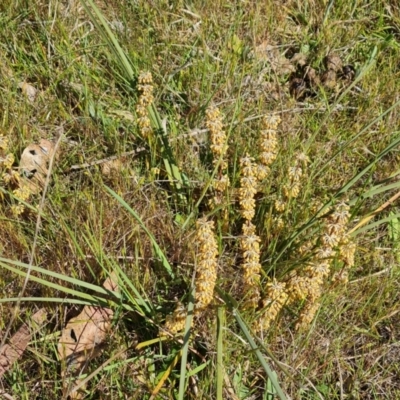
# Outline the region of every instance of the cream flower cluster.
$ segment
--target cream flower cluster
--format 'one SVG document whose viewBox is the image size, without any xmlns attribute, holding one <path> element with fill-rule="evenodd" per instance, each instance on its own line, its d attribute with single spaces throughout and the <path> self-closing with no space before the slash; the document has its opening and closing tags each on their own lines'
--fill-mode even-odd
<svg viewBox="0 0 400 400">
<path fill-rule="evenodd" d="M 255 164 L 252 158 L 247 155 L 240 160 L 241 173 L 239 194 L 240 210 L 242 216 L 245 220 L 242 227 L 242 236 L 240 240 L 240 245 L 242 253 L 243 292 L 245 297 L 244 308 L 257 308 L 260 298 L 260 292 L 259 288 L 261 267 L 260 260 L 260 246 L 259 248 L 260 239 L 256 234 L 256 228 L 251 222 L 255 214 L 255 201 L 254 197 L 257 191 L 258 180 L 255 174 Z"/>
<path fill-rule="evenodd" d="M 229 178 L 225 171 L 227 167 L 227 162 L 225 158 L 228 146 L 227 143 L 227 138 L 223 126 L 223 118 L 220 111 L 217 107 L 211 106 L 206 111 L 206 127 L 209 131 L 211 144 L 210 148 L 213 155 L 213 163 L 215 167 L 219 163 L 217 175 L 212 184 L 215 190 L 219 192 L 225 191 L 230 184 Z"/>
<path fill-rule="evenodd" d="M 289 167 L 288 172 L 289 181 L 283 186 L 283 193 L 286 199 L 297 198 L 300 192 L 301 186 L 300 182 L 302 177 L 304 173 L 304 170 L 309 162 L 309 157 L 302 153 L 298 153 L 295 158 L 295 166 Z"/>
<path fill-rule="evenodd" d="M 185 308 L 183 304 L 182 303 L 178 303 L 178 304 L 174 311 L 172 315 L 167 316 L 165 324 L 165 328 L 169 331 L 174 334 L 179 332 L 182 331 L 185 325 L 187 313 Z"/>
<path fill-rule="evenodd" d="M 138 78 L 138 89 L 141 93 L 139 97 L 137 105 L 136 104 L 137 121 L 140 131 L 144 138 L 147 138 L 152 132 L 151 124 L 148 115 L 148 107 L 153 103 L 154 99 L 153 92 L 154 88 L 152 76 L 150 72 L 141 72 Z"/>
<path fill-rule="evenodd" d="M 260 162 L 257 175 L 260 180 L 264 179 L 269 173 L 269 167 L 275 160 L 277 156 L 278 149 L 277 130 L 278 126 L 281 121 L 280 117 L 275 115 L 270 115 L 263 118 L 263 128 L 260 133 L 260 144 L 261 152 L 259 156 L 259 162 Z"/>
<path fill-rule="evenodd" d="M 278 282 L 275 278 L 271 282 L 267 283 L 266 288 L 266 294 L 262 301 L 263 312 L 260 316 L 258 322 L 258 331 L 268 330 L 271 324 L 276 318 L 279 313 L 285 305 L 288 300 L 288 295 L 286 291 L 286 284 L 282 282 Z"/>
<path fill-rule="evenodd" d="M 261 266 L 260 261 L 260 239 L 256 234 L 256 230 L 254 225 L 250 221 L 246 221 L 242 227 L 242 236 L 240 240 L 240 245 L 243 256 L 242 264 L 243 284 L 243 290 L 245 298 L 244 308 L 250 308 L 254 309 L 257 308 L 260 298 L 260 290 L 259 290 Z"/>
<path fill-rule="evenodd" d="M 253 158 L 252 158 L 247 155 L 240 160 L 241 175 L 240 182 L 239 194 L 240 212 L 243 218 L 248 221 L 252 220 L 255 214 L 255 201 L 254 197 L 257 192 L 257 186 L 258 182 L 255 173 L 255 166 Z"/>
<path fill-rule="evenodd" d="M 196 224 L 197 231 L 196 234 L 196 238 L 199 248 L 197 254 L 197 265 L 196 288 L 196 298 L 195 313 L 198 314 L 205 310 L 212 300 L 217 276 L 217 264 L 218 248 L 214 233 L 214 222 L 203 219 L 198 220 Z"/>
<path fill-rule="evenodd" d="M 346 228 L 349 218 L 349 207 L 345 202 L 341 202 L 327 218 L 324 231 L 320 238 L 320 246 L 316 253 L 314 258 L 304 270 L 304 276 L 297 278 L 297 282 L 293 281 L 289 282 L 292 298 L 306 299 L 306 303 L 300 314 L 296 329 L 302 329 L 308 327 L 312 321 L 319 307 L 319 300 L 322 294 L 323 286 L 327 278 L 330 274 L 331 267 L 331 263 L 337 247 L 342 243 L 346 236 Z M 303 283 L 299 284 L 302 279 Z"/>
<path fill-rule="evenodd" d="M 13 153 L 9 153 L 9 141 L 7 137 L 0 135 L 0 172 L 2 172 L 1 177 L 5 184 L 9 184 L 12 182 L 19 184 L 20 187 L 12 191 L 17 200 L 26 201 L 28 200 L 31 194 L 27 186 L 20 184 L 20 174 L 12 169 L 12 166 L 15 160 Z M 19 203 L 20 204 L 12 204 L 11 209 L 13 215 L 20 215 L 25 209 L 24 205 Z"/>
</svg>

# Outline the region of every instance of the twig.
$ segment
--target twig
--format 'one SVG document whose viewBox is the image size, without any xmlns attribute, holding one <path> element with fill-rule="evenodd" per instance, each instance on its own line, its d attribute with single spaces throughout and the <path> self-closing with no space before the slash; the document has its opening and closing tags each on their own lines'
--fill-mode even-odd
<svg viewBox="0 0 400 400">
<path fill-rule="evenodd" d="M 349 282 L 351 284 L 352 284 L 365 280 L 369 278 L 378 276 L 386 273 L 393 269 L 393 267 L 389 267 L 382 270 L 372 274 L 356 279 Z"/>
<path fill-rule="evenodd" d="M 310 105 L 306 107 L 301 107 L 286 109 L 278 111 L 273 112 L 273 114 L 296 113 L 306 111 L 318 111 L 323 112 L 327 111 L 328 107 L 320 107 Z M 183 138 L 194 136 L 204 133 L 208 132 L 208 129 L 204 128 L 202 129 L 193 129 L 186 133 L 179 136 L 179 137 L 169 139 L 172 141 L 177 140 Z M 248 117 L 242 120 L 234 122 L 232 125 L 235 126 L 239 125 L 239 124 L 248 122 L 259 119 L 265 116 L 265 114 Z M 351 109 L 356 110 L 356 107 L 345 107 L 340 104 L 337 104 L 332 111 L 339 111 Z M 225 124 L 224 127 L 230 126 L 230 124 Z"/>
<path fill-rule="evenodd" d="M 97 165 L 110 161 L 121 158 L 136 154 L 138 153 L 147 150 L 144 148 L 140 148 L 135 150 L 123 153 L 119 155 L 116 155 L 105 158 L 88 163 L 74 165 L 69 168 L 66 172 L 75 171 L 73 170 L 78 170 L 91 167 Z"/>
</svg>

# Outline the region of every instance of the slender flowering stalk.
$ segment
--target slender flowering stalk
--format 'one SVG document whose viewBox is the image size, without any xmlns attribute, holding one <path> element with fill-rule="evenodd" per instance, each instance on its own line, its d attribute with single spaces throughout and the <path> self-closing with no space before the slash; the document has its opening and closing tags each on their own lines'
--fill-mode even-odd
<svg viewBox="0 0 400 400">
<path fill-rule="evenodd" d="M 227 162 L 225 158 L 228 146 L 226 134 L 223 128 L 223 117 L 219 109 L 213 106 L 206 109 L 206 126 L 210 134 L 210 138 L 211 144 L 210 148 L 213 155 L 213 162 L 214 166 L 219 165 L 216 177 L 212 183 L 213 186 L 216 191 L 221 193 L 229 187 L 230 183 L 228 175 L 226 174 Z M 222 202 L 219 195 L 215 200 L 217 204 Z"/>
<path fill-rule="evenodd" d="M 196 238 L 198 245 L 197 263 L 196 290 L 196 294 L 195 315 L 203 312 L 212 301 L 217 275 L 217 262 L 218 248 L 216 240 L 214 236 L 214 222 L 203 219 L 197 220 L 196 229 L 197 227 Z"/>
<path fill-rule="evenodd" d="M 286 284 L 273 279 L 272 282 L 267 283 L 266 288 L 266 295 L 262 302 L 263 312 L 258 321 L 257 331 L 261 331 L 268 330 L 271 324 L 276 318 L 286 303 L 288 299 L 288 295 L 286 291 Z"/>
<path fill-rule="evenodd" d="M 277 140 L 277 130 L 278 126 L 281 121 L 280 117 L 275 115 L 268 115 L 263 120 L 263 128 L 260 133 L 260 144 L 261 152 L 259 156 L 260 166 L 263 168 L 260 168 L 258 176 L 260 180 L 264 179 L 268 175 L 269 171 L 269 167 L 275 160 L 277 156 L 278 141 Z"/>
<path fill-rule="evenodd" d="M 167 316 L 165 325 L 165 329 L 166 329 L 172 333 L 177 333 L 183 330 L 186 320 L 186 310 L 182 303 L 179 302 L 172 315 L 168 316 Z"/>
<path fill-rule="evenodd" d="M 138 89 L 141 93 L 136 106 L 136 112 L 138 117 L 137 122 L 141 133 L 146 139 L 152 132 L 150 120 L 148 116 L 148 107 L 152 104 L 154 100 L 153 91 L 154 89 L 152 76 L 150 72 L 141 72 L 138 78 Z"/>
<path fill-rule="evenodd" d="M 242 264 L 243 282 L 243 291 L 245 298 L 244 308 L 250 308 L 254 309 L 257 308 L 260 298 L 260 290 L 259 290 L 261 266 L 260 261 L 260 246 L 259 248 L 260 239 L 255 232 L 255 226 L 250 221 L 246 221 L 243 225 L 242 230 L 243 235 L 240 240 L 240 245 L 243 256 Z"/>
<path fill-rule="evenodd" d="M 293 167 L 289 167 L 288 172 L 289 181 L 283 186 L 283 192 L 284 196 L 288 199 L 293 198 L 297 198 L 301 190 L 301 186 L 300 182 L 308 163 L 309 163 L 309 158 L 303 153 L 298 153 L 295 158 L 295 163 Z"/>
<path fill-rule="evenodd" d="M 215 166 L 218 163 L 219 159 L 225 155 L 227 148 L 227 140 L 226 135 L 223 129 L 223 122 L 222 116 L 219 109 L 213 106 L 214 107 L 209 107 L 206 111 L 206 126 L 210 133 L 211 147 L 210 147 L 213 154 L 213 162 Z M 221 169 L 226 169 L 227 166 L 224 160 L 222 160 L 221 165 Z"/>
<path fill-rule="evenodd" d="M 303 329 L 309 326 L 319 308 L 319 301 L 322 294 L 323 286 L 330 273 L 331 262 L 337 248 L 346 238 L 346 226 L 348 222 L 350 214 L 348 205 L 342 202 L 336 208 L 327 218 L 325 228 L 320 238 L 321 246 L 316 253 L 314 258 L 304 270 L 304 275 L 300 277 L 292 277 L 288 283 L 291 299 L 292 301 L 298 299 L 306 299 L 306 303 L 300 315 L 296 328 Z M 351 258 L 355 253 L 349 253 L 350 259 L 347 261 L 352 262 Z"/>
<path fill-rule="evenodd" d="M 354 260 L 356 248 L 356 244 L 352 241 L 346 233 L 342 239 L 341 243 L 339 245 L 339 258 L 344 264 L 342 270 L 334 274 L 332 280 L 340 284 L 347 284 L 349 277 L 349 271 L 354 265 Z"/>
<path fill-rule="evenodd" d="M 21 178 L 19 173 L 12 170 L 12 166 L 15 160 L 14 155 L 9 152 L 9 140 L 7 136 L 0 135 L 0 168 L 1 178 L 6 185 L 12 182 L 19 184 L 19 187 L 12 191 L 17 200 L 26 201 L 30 198 L 31 193 L 27 185 L 22 184 L 20 178 Z M 24 205 L 19 203 L 20 204 L 14 204 L 11 206 L 11 210 L 14 215 L 20 215 L 25 209 Z"/>
<path fill-rule="evenodd" d="M 239 195 L 239 201 L 241 209 L 240 211 L 243 218 L 248 221 L 252 220 L 255 214 L 255 202 L 254 197 L 257 192 L 257 179 L 255 175 L 254 167 L 255 165 L 253 159 L 248 155 L 240 160 L 241 173 Z"/>
<path fill-rule="evenodd" d="M 195 314 L 198 315 L 205 311 L 212 300 L 217 276 L 217 260 L 218 250 L 217 243 L 214 236 L 214 222 L 204 219 L 198 219 L 196 226 L 196 242 L 198 243 L 197 266 L 197 271 L 195 284 L 196 288 L 196 293 Z M 168 316 L 164 327 L 172 333 L 177 333 L 183 330 L 186 320 L 186 311 L 183 305 L 179 303 L 174 311 L 172 315 Z"/>
<path fill-rule="evenodd" d="M 257 179 L 255 175 L 255 165 L 253 159 L 247 156 L 240 160 L 241 174 L 239 194 L 239 199 L 241 210 L 241 214 L 245 221 L 242 227 L 242 237 L 240 240 L 240 245 L 243 257 L 242 263 L 243 279 L 243 291 L 245 298 L 244 308 L 257 308 L 260 298 L 260 293 L 259 289 L 261 265 L 260 262 L 260 246 L 259 248 L 260 239 L 256 234 L 255 226 L 251 222 L 255 214 L 255 201 L 254 196 L 257 191 Z"/>
</svg>

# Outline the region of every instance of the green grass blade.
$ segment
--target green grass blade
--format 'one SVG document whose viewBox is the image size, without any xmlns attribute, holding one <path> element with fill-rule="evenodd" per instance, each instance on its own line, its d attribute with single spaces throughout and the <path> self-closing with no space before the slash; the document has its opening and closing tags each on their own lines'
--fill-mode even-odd
<svg viewBox="0 0 400 400">
<path fill-rule="evenodd" d="M 179 387 L 178 400 L 184 400 L 185 396 L 185 389 L 187 378 L 186 369 L 189 347 L 190 333 L 193 316 L 194 308 L 194 290 L 192 287 L 190 294 L 189 293 L 188 311 L 186 319 L 184 332 L 181 363 L 180 374 Z"/>
<path fill-rule="evenodd" d="M 364 226 L 353 232 L 352 232 L 350 236 L 356 236 L 362 233 L 377 227 L 385 223 L 389 223 L 398 218 L 400 218 L 400 213 L 394 213 L 387 217 L 379 220 L 365 226 Z"/>
<path fill-rule="evenodd" d="M 396 182 L 386 185 L 378 185 L 365 192 L 358 197 L 363 200 L 369 198 L 376 196 L 378 194 L 384 193 L 384 192 L 395 189 L 399 189 L 400 187 L 400 181 L 396 181 Z M 352 201 L 350 204 L 355 203 L 358 199 Z"/>
<path fill-rule="evenodd" d="M 120 279 L 119 284 L 119 289 L 129 300 L 133 304 L 137 307 L 138 311 L 141 315 L 144 315 L 142 308 L 143 307 L 149 315 L 154 315 L 154 311 L 152 312 L 150 307 L 147 305 L 152 303 L 146 295 L 147 300 L 146 302 L 140 293 L 115 260 L 107 256 L 103 251 L 103 247 L 97 238 L 93 235 L 88 228 L 86 235 L 82 233 L 82 235 L 95 257 L 99 265 L 101 265 L 106 274 L 110 271 L 117 271 Z M 132 291 L 137 298 L 133 297 L 131 291 Z M 141 291 L 146 294 L 145 291 Z"/>
<path fill-rule="evenodd" d="M 16 297 L 11 298 L 0 298 L 0 303 L 11 303 L 21 301 L 26 302 L 41 303 L 39 302 L 54 303 L 70 304 L 83 305 L 96 306 L 109 307 L 110 304 L 104 300 L 100 299 L 96 302 L 87 300 L 83 300 L 72 298 L 48 297 L 21 297 L 23 298 Z M 125 305 L 124 308 L 129 311 L 134 311 L 133 309 Z"/>
<path fill-rule="evenodd" d="M 258 359 L 275 389 L 278 396 L 281 400 L 285 400 L 287 399 L 280 386 L 276 378 L 275 372 L 270 368 L 261 351 L 260 350 L 260 346 L 257 345 L 245 323 L 236 307 L 236 300 L 233 304 L 231 301 L 231 297 L 226 293 L 218 287 L 216 287 L 217 292 L 225 302 L 225 303 L 229 308 L 238 323 L 248 342 L 251 348 L 255 353 Z"/>
<path fill-rule="evenodd" d="M 166 257 L 161 249 L 158 245 L 153 235 L 147 228 L 143 222 L 138 214 L 123 200 L 121 196 L 120 196 L 111 189 L 105 185 L 105 189 L 136 219 L 149 238 L 152 243 L 154 250 L 156 254 L 160 259 L 164 267 L 170 276 L 174 279 L 174 274 L 170 265 Z"/>
<path fill-rule="evenodd" d="M 107 305 L 109 303 L 106 300 L 83 292 L 68 288 L 63 286 L 46 280 L 30 274 L 29 280 L 37 282 L 44 286 L 63 292 L 67 294 L 92 301 L 95 304 L 102 302 L 103 305 Z M 4 268 L 14 273 L 23 277 L 27 277 L 27 272 L 18 269 L 10 266 L 0 261 L 0 265 Z"/>
<path fill-rule="evenodd" d="M 128 81 L 131 81 L 135 75 L 132 65 L 124 52 L 115 36 L 111 30 L 105 18 L 101 12 L 97 7 L 92 0 L 80 0 L 83 6 L 94 24 L 100 33 L 107 42 L 109 46 L 118 59 L 120 66 L 124 72 Z M 96 16 L 96 18 L 88 6 L 88 3 L 96 15 Z M 98 19 L 101 22 L 99 24 Z"/>
<path fill-rule="evenodd" d="M 276 378 L 276 374 L 270 367 L 266 361 L 263 355 L 259 349 L 246 325 L 240 315 L 236 309 L 232 310 L 235 317 L 250 346 L 255 353 L 263 368 L 275 389 L 278 396 L 281 400 L 285 400 L 287 399 L 278 382 Z"/>
<path fill-rule="evenodd" d="M 218 307 L 217 319 L 218 323 L 217 328 L 217 366 L 216 370 L 217 378 L 217 385 L 216 396 L 217 400 L 223 400 L 223 378 L 224 374 L 223 357 L 223 344 L 224 334 L 223 336 L 225 325 L 225 307 Z"/>
<path fill-rule="evenodd" d="M 117 292 L 111 292 L 105 289 L 104 287 L 92 284 L 58 273 L 40 267 L 34 266 L 17 261 L 12 260 L 0 257 L 0 263 L 3 267 L 8 268 L 8 264 L 20 267 L 43 274 L 72 284 L 83 288 L 89 290 L 108 296 L 112 293 L 116 298 L 121 299 L 121 295 Z"/>
<path fill-rule="evenodd" d="M 168 139 L 168 136 L 160 116 L 154 104 L 149 107 L 149 116 L 153 126 L 159 142 L 161 155 L 163 159 L 164 165 L 168 175 L 171 184 L 177 192 L 180 197 L 186 202 L 186 198 L 183 196 L 182 189 L 183 187 L 187 186 L 187 180 L 181 172 L 173 155 L 173 152 Z"/>
</svg>

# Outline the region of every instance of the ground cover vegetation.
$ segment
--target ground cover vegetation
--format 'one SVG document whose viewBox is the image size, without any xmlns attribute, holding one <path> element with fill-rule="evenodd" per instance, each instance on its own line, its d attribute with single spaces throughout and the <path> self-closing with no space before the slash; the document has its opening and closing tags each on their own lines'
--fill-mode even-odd
<svg viewBox="0 0 400 400">
<path fill-rule="evenodd" d="M 217 2 L 4 0 L 0 6 L 0 119 L 0 334 L 0 396 L 10 399 L 384 399 L 400 399 L 399 300 L 399 123 L 400 7 L 389 1 L 267 1 Z"/>
</svg>

